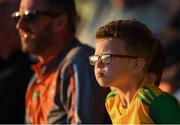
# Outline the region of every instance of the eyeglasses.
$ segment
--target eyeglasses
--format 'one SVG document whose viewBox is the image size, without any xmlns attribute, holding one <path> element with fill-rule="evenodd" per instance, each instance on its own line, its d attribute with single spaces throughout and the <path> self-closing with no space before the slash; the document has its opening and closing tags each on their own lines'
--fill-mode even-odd
<svg viewBox="0 0 180 125">
<path fill-rule="evenodd" d="M 89 61 L 91 65 L 95 65 L 99 60 L 101 60 L 103 64 L 107 64 L 111 62 L 112 61 L 112 57 L 125 58 L 130 58 L 135 59 L 139 57 L 134 56 L 124 55 L 110 54 L 103 54 L 102 56 L 96 55 L 89 56 Z"/>
<path fill-rule="evenodd" d="M 21 15 L 18 11 L 13 13 L 12 14 L 11 16 L 15 23 L 17 23 L 21 17 L 27 22 L 31 22 L 36 19 L 38 15 L 46 15 L 52 17 L 54 17 L 59 15 L 62 13 L 53 12 L 39 11 L 27 11 L 29 10 L 26 11 Z"/>
</svg>

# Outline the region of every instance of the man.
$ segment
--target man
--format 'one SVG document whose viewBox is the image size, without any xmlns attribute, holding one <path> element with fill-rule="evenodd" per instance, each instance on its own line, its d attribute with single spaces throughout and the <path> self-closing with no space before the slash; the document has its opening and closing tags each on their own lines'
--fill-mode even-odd
<svg viewBox="0 0 180 125">
<path fill-rule="evenodd" d="M 0 53 L 0 100 L 1 98 L 0 106 L 0 124 L 11 124 L 13 123 L 20 124 L 24 123 L 25 111 L 25 94 L 27 86 L 27 84 L 31 77 L 33 72 L 30 68 L 30 66 L 32 62 L 29 57 L 30 56 L 26 54 L 21 51 L 20 41 L 17 30 L 16 29 L 14 25 L 14 23 L 11 19 L 11 13 L 18 9 L 20 1 L 18 0 L 0 0 Z"/>
<path fill-rule="evenodd" d="M 180 109 L 177 101 L 174 97 L 169 94 L 162 91 L 157 87 L 159 83 L 160 78 L 149 79 L 150 73 L 154 73 L 156 77 L 160 77 L 164 66 L 163 60 L 160 60 L 159 69 L 155 69 L 156 66 L 158 66 L 156 61 L 159 55 L 163 54 L 160 44 L 156 39 L 152 33 L 145 25 L 140 22 L 133 20 L 116 20 L 118 21 L 113 21 L 99 28 L 96 34 L 96 47 L 95 54 L 89 57 L 91 65 L 95 65 L 95 75 L 98 82 L 102 87 L 113 87 L 112 91 L 108 95 L 106 99 L 106 108 L 112 120 L 113 124 L 141 124 L 164 123 L 180 123 Z M 159 50 L 161 54 L 157 53 Z"/>
<path fill-rule="evenodd" d="M 75 29 L 76 17 L 75 4 L 73 0 L 22 0 L 20 6 L 19 11 L 12 14 L 13 19 L 17 22 L 16 26 L 19 32 L 22 44 L 22 49 L 26 52 L 32 53 L 38 56 L 39 60 L 38 64 L 33 66 L 35 73 L 34 77 L 31 81 L 27 91 L 26 97 L 27 123 L 41 124 L 68 123 L 105 123 L 106 117 L 106 112 L 104 104 L 105 95 L 109 91 L 106 89 L 101 89 L 97 84 L 93 74 L 93 69 L 88 63 L 88 56 L 93 53 L 93 49 L 80 43 L 75 37 Z"/>
</svg>

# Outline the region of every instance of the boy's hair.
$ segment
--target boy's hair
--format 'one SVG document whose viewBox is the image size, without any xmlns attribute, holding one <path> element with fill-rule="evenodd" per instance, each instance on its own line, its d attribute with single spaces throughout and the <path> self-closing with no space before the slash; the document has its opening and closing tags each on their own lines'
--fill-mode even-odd
<svg viewBox="0 0 180 125">
<path fill-rule="evenodd" d="M 49 5 L 49 9 L 52 11 L 58 12 L 62 12 L 66 14 L 68 17 L 68 21 L 69 21 L 68 23 L 69 31 L 73 32 L 74 33 L 75 33 L 76 27 L 75 28 L 76 22 L 76 16 L 77 16 L 75 4 L 74 0 L 47 0 L 47 1 Z"/>
<path fill-rule="evenodd" d="M 166 64 L 166 62 L 164 50 L 159 40 L 157 39 L 153 39 L 158 43 L 157 46 L 156 50 L 154 56 L 154 57 L 151 62 L 151 64 L 150 64 L 148 69 L 148 73 L 155 73 L 157 77 L 155 84 L 157 86 L 159 86 L 161 80 L 162 74 Z"/>
<path fill-rule="evenodd" d="M 100 27 L 98 31 L 96 33 L 96 39 L 103 38 L 119 39 L 123 41 L 125 44 L 125 49 L 129 55 L 130 54 L 132 55 L 130 56 L 135 56 L 140 57 L 144 59 L 146 64 L 145 63 L 144 71 L 147 72 L 150 64 L 152 61 L 154 57 L 154 54 L 156 50 L 157 46 L 157 42 L 154 40 L 155 38 L 151 31 L 147 28 L 147 26 L 140 22 L 135 20 L 116 20 L 118 21 L 113 21 L 109 23 L 104 26 Z"/>
</svg>

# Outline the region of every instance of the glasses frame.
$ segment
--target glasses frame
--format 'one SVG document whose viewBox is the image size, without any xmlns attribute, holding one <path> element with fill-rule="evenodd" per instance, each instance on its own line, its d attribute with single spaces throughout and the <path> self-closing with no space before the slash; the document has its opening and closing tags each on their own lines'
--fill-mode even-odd
<svg viewBox="0 0 180 125">
<path fill-rule="evenodd" d="M 135 59 L 139 57 L 135 56 L 125 55 L 113 54 L 109 54 L 111 53 L 108 54 L 104 54 L 100 56 L 99 55 L 95 55 L 89 56 L 89 63 L 92 65 L 96 65 L 98 61 L 99 63 L 100 59 L 103 64 L 107 64 L 111 63 L 112 59 L 112 57 L 125 58 L 130 58 Z M 110 61 L 103 61 L 103 56 L 107 56 L 108 55 L 109 57 L 108 56 L 109 60 Z M 98 57 L 98 59 L 97 60 L 93 62 L 91 59 L 93 58 L 91 57 Z"/>
<path fill-rule="evenodd" d="M 27 10 L 22 14 L 21 15 L 19 11 L 16 11 L 11 14 L 11 17 L 14 21 L 16 24 L 18 22 L 20 18 L 26 19 L 25 20 L 26 22 L 30 22 L 37 18 L 38 15 L 44 15 L 48 16 L 53 17 L 59 16 L 61 13 L 60 12 L 56 12 L 44 11 L 31 11 Z"/>
</svg>

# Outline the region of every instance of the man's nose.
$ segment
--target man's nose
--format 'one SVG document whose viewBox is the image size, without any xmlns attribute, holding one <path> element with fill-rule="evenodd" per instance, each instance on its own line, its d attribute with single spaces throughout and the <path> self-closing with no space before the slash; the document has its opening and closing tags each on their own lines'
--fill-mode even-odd
<svg viewBox="0 0 180 125">
<path fill-rule="evenodd" d="M 27 28 L 27 23 L 21 16 L 16 25 L 16 29 L 19 29 L 17 30 L 21 29 L 26 30 Z"/>
</svg>

